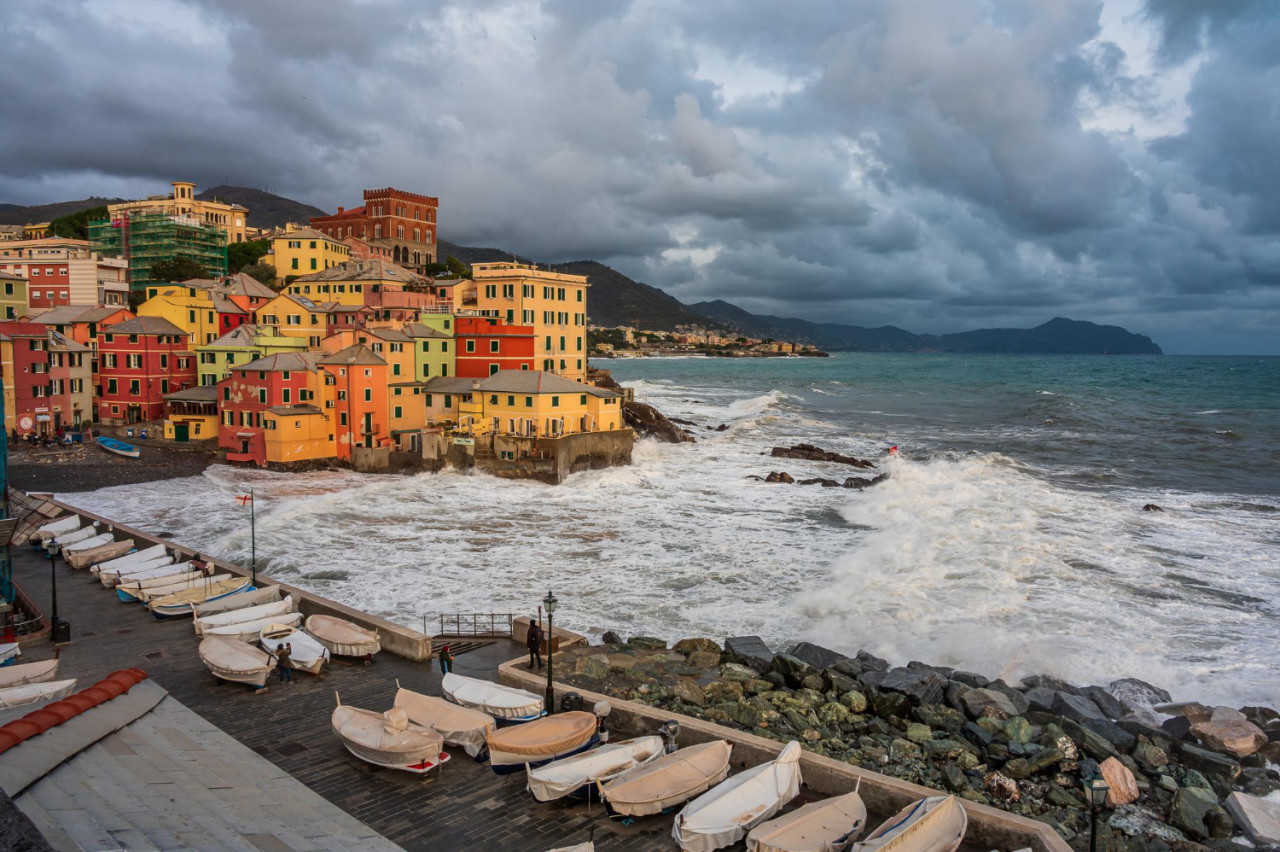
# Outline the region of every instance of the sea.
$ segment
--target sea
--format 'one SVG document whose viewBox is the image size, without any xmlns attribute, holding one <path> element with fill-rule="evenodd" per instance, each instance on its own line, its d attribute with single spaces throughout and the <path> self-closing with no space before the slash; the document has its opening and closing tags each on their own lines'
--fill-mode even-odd
<svg viewBox="0 0 1280 852">
<path fill-rule="evenodd" d="M 603 631 L 664 637 L 759 635 L 775 647 L 805 639 L 849 654 L 864 649 L 902 665 L 913 659 L 1006 678 L 1044 672 L 1082 684 L 1135 676 L 1169 689 L 1177 700 L 1280 704 L 1280 359 L 1251 357 L 1052 357 L 841 353 L 828 358 L 729 359 L 659 358 L 601 361 L 643 401 L 689 423 L 697 443 L 637 442 L 631 466 L 575 474 L 558 487 L 454 472 L 405 476 L 326 472 L 285 474 L 212 465 L 202 476 L 60 495 L 71 503 L 246 565 L 254 551 L 261 571 L 337 600 L 434 634 L 441 613 L 531 613 L 549 590 L 560 600 L 556 623 L 598 638 Z M 771 448 L 805 442 L 872 461 L 876 470 L 770 456 Z M 766 483 L 771 470 L 797 478 L 890 475 L 866 490 Z M 256 496 L 256 535 L 252 544 L 249 511 L 234 500 L 250 488 Z"/>
</svg>

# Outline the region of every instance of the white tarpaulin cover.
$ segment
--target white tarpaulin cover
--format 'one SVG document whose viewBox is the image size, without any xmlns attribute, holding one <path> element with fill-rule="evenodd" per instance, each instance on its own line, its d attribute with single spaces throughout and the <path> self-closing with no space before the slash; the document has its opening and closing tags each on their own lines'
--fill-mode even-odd
<svg viewBox="0 0 1280 852">
<path fill-rule="evenodd" d="M 260 687 L 264 686 L 267 677 L 276 664 L 276 659 L 260 649 L 237 640 L 219 636 L 207 636 L 199 643 L 198 656 L 215 676 L 229 681 L 247 683 Z"/>
<path fill-rule="evenodd" d="M 288 596 L 283 600 L 261 604 L 231 611 L 193 618 L 193 625 L 196 635 L 203 635 L 207 629 L 246 622 L 289 613 L 293 610 L 293 596 Z"/>
<path fill-rule="evenodd" d="M 747 838 L 747 852 L 840 852 L 847 849 L 866 824 L 866 807 L 856 791 L 841 796 L 811 803 L 785 815 L 760 824 L 750 832 Z"/>
<path fill-rule="evenodd" d="M 214 577 L 198 582 L 191 588 L 176 592 L 161 598 L 151 600 L 148 604 L 149 609 L 155 614 L 163 616 L 192 615 L 193 605 L 211 599 L 239 592 L 249 587 L 251 583 L 250 578 L 227 575 L 215 575 Z"/>
<path fill-rule="evenodd" d="M 64 556 L 87 550 L 90 550 L 112 542 L 114 538 L 113 534 L 109 533 L 102 533 L 79 539 L 73 543 L 65 544 L 62 549 Z"/>
<path fill-rule="evenodd" d="M 595 852 L 595 848 L 593 842 L 588 842 L 568 847 L 559 847 L 548 852 Z"/>
<path fill-rule="evenodd" d="M 678 845 L 687 852 L 709 852 L 736 843 L 752 828 L 772 816 L 799 793 L 801 778 L 799 760 L 802 752 L 798 742 L 792 741 L 787 744 L 775 760 L 749 769 L 723 782 L 689 803 L 675 819 L 672 834 Z"/>
<path fill-rule="evenodd" d="M 281 586 L 274 585 L 265 588 L 244 592 L 228 597 L 196 605 L 195 610 L 195 616 L 202 618 L 224 612 L 228 612 L 249 607 L 281 600 L 285 595 Z"/>
<path fill-rule="evenodd" d="M 954 796 L 926 798 L 912 804 L 885 822 L 854 848 L 860 852 L 954 852 L 962 842 L 967 828 L 967 813 Z"/>
<path fill-rule="evenodd" d="M 310 616 L 305 623 L 306 630 L 334 654 L 344 656 L 354 656 L 358 657 L 379 653 L 380 643 L 376 632 L 367 629 L 350 621 L 332 616 L 318 614 Z"/>
<path fill-rule="evenodd" d="M 487 736 L 497 728 L 494 718 L 483 712 L 448 702 L 441 698 L 424 695 L 399 686 L 393 705 L 405 710 L 410 720 L 416 724 L 437 730 L 448 744 L 462 746 L 470 757 L 478 757 L 487 746 Z"/>
<path fill-rule="evenodd" d="M 117 541 L 108 541 L 95 547 L 80 550 L 69 553 L 65 556 L 73 568 L 80 569 L 86 568 L 101 560 L 110 559 L 130 552 L 134 546 L 134 539 L 126 539 Z"/>
<path fill-rule="evenodd" d="M 289 644 L 291 652 L 290 660 L 293 668 L 313 674 L 318 674 L 323 664 L 330 660 L 330 652 L 312 637 L 290 624 L 276 621 L 262 627 L 260 633 L 260 644 L 268 653 L 277 654 L 277 645 Z"/>
<path fill-rule="evenodd" d="M 528 787 L 537 801 L 545 802 L 561 798 L 586 785 L 609 781 L 620 773 L 655 760 L 664 755 L 664 740 L 658 736 L 647 736 L 605 745 L 583 754 L 559 760 L 538 768 L 530 768 L 528 772 Z"/>
<path fill-rule="evenodd" d="M 91 567 L 91 572 L 99 575 L 103 572 L 113 572 L 118 573 L 118 569 L 132 564 L 151 561 L 168 555 L 166 547 L 162 545 L 157 545 L 148 548 L 131 552 L 111 560 L 100 563 Z"/>
<path fill-rule="evenodd" d="M 130 575 L 120 578 L 116 588 L 131 591 L 144 590 L 169 586 L 185 581 L 187 578 L 197 576 L 202 573 L 188 562 L 158 566 L 166 569 L 163 573 L 155 574 L 147 572 L 145 576 Z"/>
<path fill-rule="evenodd" d="M 220 636 L 250 643 L 258 641 L 262 629 L 270 625 L 295 627 L 301 622 L 303 617 L 301 613 L 284 613 L 271 616 L 267 616 L 244 622 L 240 622 L 214 627 L 208 627 L 204 629 L 203 636 Z"/>
<path fill-rule="evenodd" d="M 41 526 L 29 537 L 30 541 L 42 542 L 51 538 L 55 538 L 61 534 L 71 532 L 79 528 L 80 524 L 80 517 L 76 515 L 71 515 Z"/>
<path fill-rule="evenodd" d="M 7 709 L 26 705 L 41 701 L 51 701 L 67 697 L 74 690 L 76 679 L 33 683 L 0 689 L 0 709 Z"/>
<path fill-rule="evenodd" d="M 101 583 L 108 588 L 112 588 L 122 582 L 126 582 L 146 576 L 159 576 L 148 573 L 158 568 L 165 568 L 173 564 L 173 556 L 164 556 L 147 561 L 132 563 L 117 569 L 99 571 L 98 576 Z"/>
<path fill-rule="evenodd" d="M 0 667 L 0 688 L 4 688 L 46 682 L 56 677 L 59 662 L 57 658 L 25 664 L 19 664 Z"/>
<path fill-rule="evenodd" d="M 73 530 L 69 532 L 61 533 L 54 539 L 56 545 L 60 548 L 94 536 L 98 526 L 97 521 L 90 524 Z"/>
<path fill-rule="evenodd" d="M 582 711 L 570 711 L 497 730 L 489 734 L 488 739 L 491 766 L 507 765 L 543 761 L 576 751 L 589 743 L 596 734 L 596 718 L 593 713 Z"/>
<path fill-rule="evenodd" d="M 727 777 L 732 746 L 725 740 L 716 740 L 680 749 L 661 757 L 649 764 L 625 772 L 606 784 L 599 785 L 602 796 L 616 812 L 629 816 L 639 816 L 656 814 L 703 792 Z"/>
<path fill-rule="evenodd" d="M 383 713 L 338 704 L 332 715 L 331 722 L 335 734 L 352 754 L 376 765 L 405 767 L 438 759 L 443 742 L 439 732 L 409 722 L 403 709 L 393 708 Z"/>
<path fill-rule="evenodd" d="M 527 691 L 490 682 L 466 677 L 451 672 L 444 675 L 442 681 L 442 691 L 446 699 L 463 706 L 479 710 L 499 719 L 517 719 L 534 718 L 540 715 L 543 709 L 543 698 Z"/>
</svg>

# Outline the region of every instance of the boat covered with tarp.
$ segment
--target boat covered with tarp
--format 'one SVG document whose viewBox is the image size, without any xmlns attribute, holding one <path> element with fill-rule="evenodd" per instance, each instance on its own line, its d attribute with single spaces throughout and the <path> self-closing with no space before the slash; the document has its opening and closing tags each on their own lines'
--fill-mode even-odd
<svg viewBox="0 0 1280 852">
<path fill-rule="evenodd" d="M 156 545 L 151 547 L 139 550 L 135 550 L 113 559 L 100 562 L 90 567 L 90 572 L 95 575 L 100 576 L 105 572 L 118 573 L 121 569 L 136 563 L 148 562 L 169 555 L 165 545 Z"/>
<path fill-rule="evenodd" d="M 166 573 L 173 573 L 173 557 L 165 556 L 150 561 L 132 564 L 120 569 L 120 573 L 99 573 L 99 581 L 107 588 L 114 588 L 121 583 L 125 583 L 162 576 Z"/>
<path fill-rule="evenodd" d="M 88 551 L 93 551 L 102 546 L 114 542 L 114 535 L 109 532 L 101 532 L 93 535 L 78 539 L 74 542 L 61 545 L 61 555 L 70 562 L 71 558 L 77 554 Z"/>
<path fill-rule="evenodd" d="M 438 731 L 411 722 L 404 708 L 392 708 L 382 713 L 370 710 L 342 705 L 339 700 L 330 720 L 335 734 L 351 754 L 371 764 L 422 774 L 441 765 L 449 759 L 449 755 L 442 751 L 443 739 Z"/>
<path fill-rule="evenodd" d="M 262 629 L 271 625 L 278 625 L 282 627 L 296 627 L 301 624 L 303 617 L 301 613 L 281 613 L 215 627 L 206 627 L 202 635 L 208 636 L 215 635 L 252 644 L 259 642 Z"/>
<path fill-rule="evenodd" d="M 633 817 L 657 814 L 699 795 L 728 776 L 732 747 L 726 740 L 715 740 L 679 749 L 646 765 L 624 772 L 607 783 L 598 786 L 602 798 L 616 814 Z"/>
<path fill-rule="evenodd" d="M 42 543 L 48 540 L 56 539 L 59 535 L 72 532 L 80 528 L 81 518 L 77 515 L 71 515 L 48 522 L 39 527 L 27 537 L 28 542 Z"/>
<path fill-rule="evenodd" d="M 54 540 L 55 545 L 60 548 L 64 548 L 70 545 L 93 537 L 98 535 L 97 530 L 99 524 L 96 520 L 87 525 L 82 526 L 68 532 L 59 533 Z"/>
<path fill-rule="evenodd" d="M 284 644 L 290 645 L 290 661 L 293 668 L 311 674 L 319 674 L 322 666 L 330 660 L 330 652 L 312 637 L 296 627 L 297 620 L 293 618 L 292 623 L 272 622 L 261 627 L 259 635 L 260 646 L 269 653 L 278 656 L 278 646 Z"/>
<path fill-rule="evenodd" d="M 596 715 L 585 711 L 571 711 L 537 719 L 521 725 L 500 728 L 489 734 L 487 740 L 491 768 L 499 775 L 517 771 L 524 765 L 536 766 L 589 749 L 598 742 Z"/>
<path fill-rule="evenodd" d="M 751 768 L 722 782 L 687 804 L 677 816 L 673 824 L 672 837 L 685 852 L 709 852 L 735 844 L 753 828 L 774 815 L 787 803 L 798 795 L 802 781 L 800 767 L 801 748 L 798 742 L 792 741 L 785 745 L 776 759 Z"/>
<path fill-rule="evenodd" d="M 922 799 L 910 805 L 886 821 L 852 848 L 856 852 L 947 852 L 955 852 L 962 842 L 967 830 L 967 813 L 955 796 L 939 796 Z"/>
<path fill-rule="evenodd" d="M 664 740 L 658 736 L 646 736 L 601 746 L 585 753 L 553 762 L 537 768 L 530 768 L 528 775 L 528 788 L 536 800 L 546 802 L 569 796 L 579 797 L 591 791 L 596 783 L 606 783 L 621 773 L 656 760 L 664 754 Z"/>
<path fill-rule="evenodd" d="M 134 539 L 124 539 L 119 541 L 110 540 L 95 547 L 73 551 L 67 554 L 67 560 L 74 569 L 84 569 L 102 560 L 109 560 L 131 552 L 134 548 Z"/>
<path fill-rule="evenodd" d="M 59 661 L 56 657 L 48 660 L 0 667 L 0 688 L 6 688 L 50 681 L 55 678 L 59 667 Z"/>
<path fill-rule="evenodd" d="M 161 597 L 187 587 L 190 583 L 204 576 L 203 571 L 190 562 L 162 566 L 166 570 L 158 574 L 149 574 L 145 577 L 127 578 L 118 582 L 114 588 L 120 600 L 125 602 L 146 601 L 154 597 Z"/>
<path fill-rule="evenodd" d="M 231 575 L 217 575 L 213 577 L 198 581 L 191 587 L 148 602 L 148 607 L 154 617 L 160 619 L 193 615 L 193 605 L 229 595 L 240 593 L 252 588 L 250 578 Z"/>
<path fill-rule="evenodd" d="M 68 696 L 74 690 L 76 679 L 38 682 L 15 686 L 0 688 L 0 710 L 24 706 L 40 702 L 59 700 Z"/>
<path fill-rule="evenodd" d="M 443 675 L 441 689 L 446 699 L 462 706 L 478 710 L 492 716 L 499 722 L 526 722 L 544 716 L 543 697 L 518 688 L 501 685 L 493 682 L 466 677 L 451 672 Z"/>
<path fill-rule="evenodd" d="M 379 652 L 381 648 L 377 632 L 363 627 L 348 620 L 328 615 L 318 614 L 308 617 L 305 623 L 305 629 L 330 651 L 333 655 L 355 657 L 368 657 Z"/>
<path fill-rule="evenodd" d="M 275 585 L 244 592 L 228 598 L 224 598 L 199 604 L 194 607 L 194 613 L 196 617 L 202 618 L 221 613 L 279 601 L 288 596 L 283 587 Z"/>
<path fill-rule="evenodd" d="M 271 671 L 277 664 L 276 658 L 256 647 L 234 639 L 218 636 L 205 636 L 198 646 L 198 657 L 215 676 L 224 680 L 252 685 L 260 688 L 264 686 Z"/>
<path fill-rule="evenodd" d="M 264 618 L 283 615 L 293 612 L 293 596 L 286 596 L 285 599 L 203 616 L 197 613 L 193 621 L 193 627 L 196 635 L 203 635 L 209 629 L 253 621 Z M 255 593 L 245 593 L 239 597 L 245 597 Z"/>
<path fill-rule="evenodd" d="M 762 823 L 750 831 L 747 837 L 747 852 L 842 852 L 848 848 L 865 826 L 867 817 L 866 807 L 857 791 L 840 796 L 813 802 L 784 815 Z"/>
<path fill-rule="evenodd" d="M 481 711 L 461 706 L 437 697 L 426 695 L 401 687 L 397 680 L 397 690 L 393 706 L 405 709 L 410 720 L 416 724 L 437 730 L 447 744 L 463 747 L 470 757 L 479 758 L 487 749 L 487 736 L 497 728 L 493 717 Z"/>
</svg>

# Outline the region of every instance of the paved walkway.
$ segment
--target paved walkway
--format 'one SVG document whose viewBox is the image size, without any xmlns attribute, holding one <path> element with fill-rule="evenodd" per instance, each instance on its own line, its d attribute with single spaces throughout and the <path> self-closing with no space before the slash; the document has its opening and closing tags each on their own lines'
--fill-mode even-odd
<svg viewBox="0 0 1280 852">
<path fill-rule="evenodd" d="M 272 684 L 266 693 L 255 695 L 251 688 L 214 679 L 199 660 L 189 618 L 156 622 L 140 604 L 122 604 L 90 574 L 72 570 L 60 559 L 57 570 L 59 615 L 71 624 L 72 642 L 62 650 L 61 677 L 79 677 L 81 689 L 119 668 L 140 667 L 187 707 L 406 850 L 503 850 L 537 852 L 585 841 L 594 825 L 598 850 L 671 850 L 671 817 L 651 817 L 626 826 L 608 819 L 601 806 L 570 803 L 537 804 L 526 791 L 522 773 L 499 777 L 455 747 L 439 779 L 428 780 L 364 763 L 349 755 L 332 733 L 329 722 L 336 690 L 344 703 L 378 710 L 391 706 L 398 679 L 406 687 L 429 694 L 440 695 L 440 673 L 431 667 L 381 653 L 372 667 L 332 664 L 322 679 L 295 672 L 294 684 Z M 32 548 L 15 548 L 14 578 L 42 608 L 50 604 L 50 564 Z M 522 649 L 505 640 L 456 657 L 457 673 L 494 679 L 497 665 L 520 654 Z M 48 645 L 28 649 L 25 661 L 47 658 L 51 651 Z"/>
</svg>

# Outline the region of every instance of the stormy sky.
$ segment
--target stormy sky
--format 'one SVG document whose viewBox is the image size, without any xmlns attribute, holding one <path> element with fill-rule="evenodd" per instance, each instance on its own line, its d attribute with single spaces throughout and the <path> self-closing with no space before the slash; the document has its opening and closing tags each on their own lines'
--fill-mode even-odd
<svg viewBox="0 0 1280 852">
<path fill-rule="evenodd" d="M 1152 336 L 1170 352 L 1280 354 L 1280 5 L 1271 0 L 773 0 L 430 2 L 426 0 L 6 0 L 1 20 L 0 202 L 30 204 L 98 195 L 135 197 L 165 190 L 170 179 L 256 186 L 323 207 L 356 206 L 361 188 L 392 185 L 441 197 L 441 237 L 466 244 L 496 246 L 548 260 L 596 258 L 689 302 L 723 297 L 756 312 L 932 332 L 1037 324 L 1057 315 L 1122 325 Z"/>
</svg>

